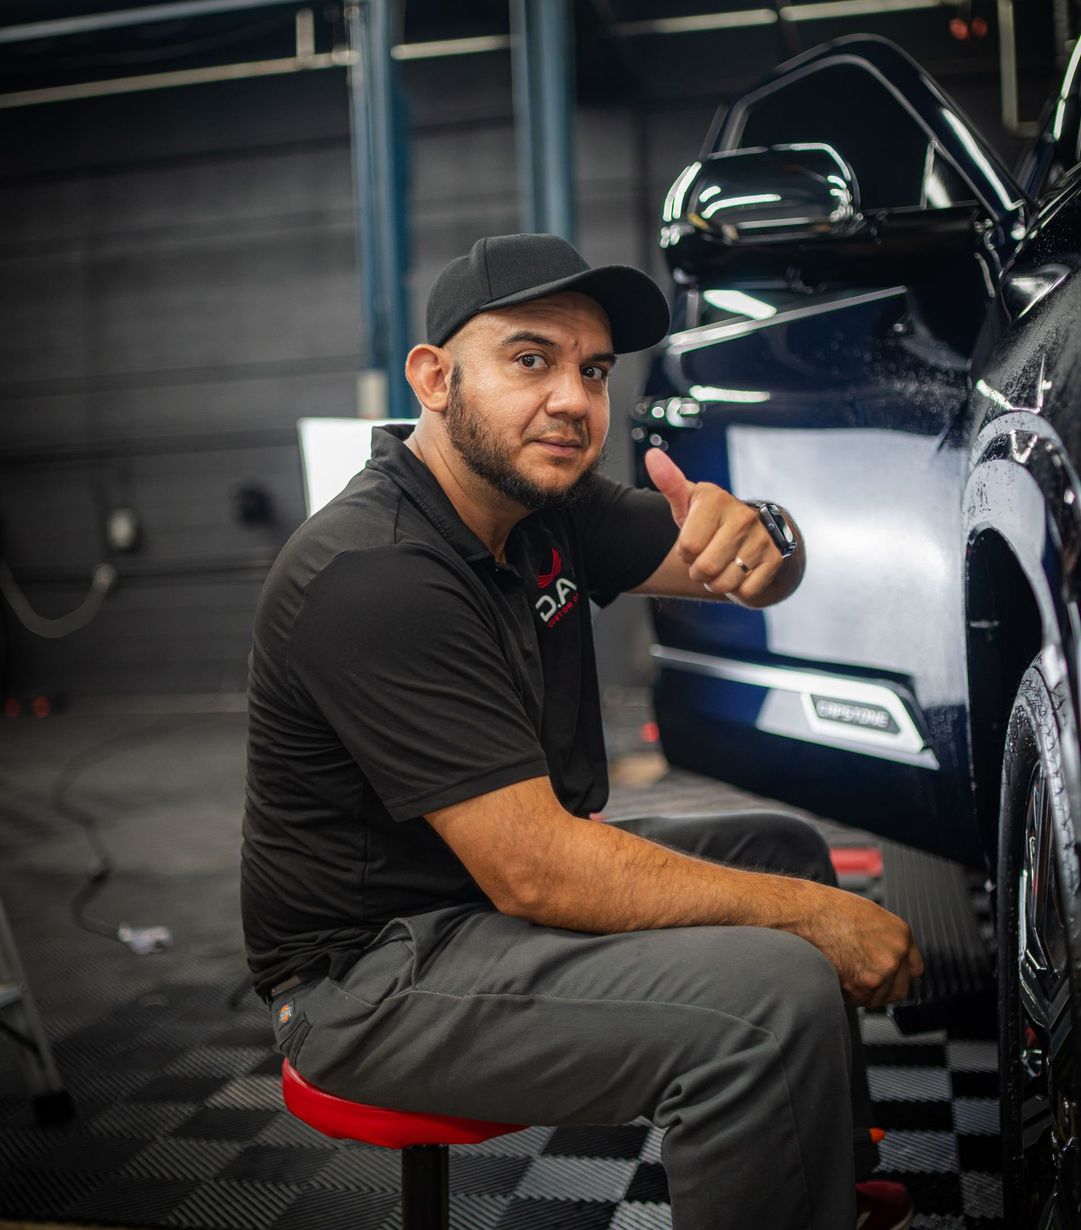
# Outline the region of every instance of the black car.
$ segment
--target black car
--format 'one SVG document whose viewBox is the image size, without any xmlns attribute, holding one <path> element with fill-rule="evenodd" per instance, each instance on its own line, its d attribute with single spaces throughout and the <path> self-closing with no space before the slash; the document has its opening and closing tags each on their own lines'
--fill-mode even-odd
<svg viewBox="0 0 1081 1230">
<path fill-rule="evenodd" d="M 725 111 L 665 200 L 661 241 L 674 278 L 674 328 L 656 357 L 632 428 L 639 459 L 650 446 L 665 447 L 691 480 L 716 480 L 745 498 L 766 497 L 791 509 L 809 543 L 806 577 L 793 598 L 763 612 L 725 604 L 656 603 L 656 711 L 667 759 L 986 871 L 994 886 L 1007 1212 L 1009 1226 L 1081 1226 L 1081 748 L 1078 737 L 1081 519 L 1081 42 L 1039 134 L 1014 175 L 953 103 L 907 55 L 885 40 L 860 36 L 829 43 L 791 61 Z"/>
</svg>

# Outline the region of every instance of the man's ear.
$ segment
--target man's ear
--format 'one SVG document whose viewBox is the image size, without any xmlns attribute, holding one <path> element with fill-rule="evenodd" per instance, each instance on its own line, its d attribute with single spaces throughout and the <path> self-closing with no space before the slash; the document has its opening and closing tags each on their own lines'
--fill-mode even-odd
<svg viewBox="0 0 1081 1230">
<path fill-rule="evenodd" d="M 450 373 L 453 366 L 453 360 L 448 350 L 425 343 L 414 346 L 407 356 L 405 364 L 405 375 L 418 400 L 425 409 L 439 413 L 445 411 L 448 402 Z"/>
</svg>

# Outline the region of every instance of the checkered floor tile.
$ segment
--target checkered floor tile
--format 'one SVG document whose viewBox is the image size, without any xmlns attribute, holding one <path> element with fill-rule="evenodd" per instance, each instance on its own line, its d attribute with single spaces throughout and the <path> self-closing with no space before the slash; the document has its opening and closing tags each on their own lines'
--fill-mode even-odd
<svg viewBox="0 0 1081 1230">
<path fill-rule="evenodd" d="M 0 1071 L 0 1216 L 62 1219 L 119 1225 L 234 1230 L 313 1225 L 394 1230 L 397 1216 L 398 1158 L 392 1151 L 329 1141 L 290 1117 L 281 1107 L 269 1032 L 261 1005 L 252 1000 L 231 1012 L 225 987 L 217 1003 L 198 987 L 201 1009 L 195 1014 L 190 984 L 162 984 L 152 992 L 158 1019 L 146 1015 L 130 1030 L 110 1030 L 107 1041 L 91 1023 L 55 1041 L 80 1112 L 68 1126 L 44 1129 L 33 1126 L 15 1068 Z M 862 1019 L 878 1122 L 888 1133 L 881 1147 L 881 1172 L 907 1183 L 918 1201 L 917 1229 L 1001 1227 L 995 1044 L 937 1034 L 903 1038 L 885 1015 L 869 1014 Z M 665 1230 L 670 1220 L 658 1130 L 642 1122 L 618 1127 L 535 1129 L 452 1151 L 451 1187 L 455 1226 L 516 1230 L 584 1227 L 615 1230 Z M 174 1020 L 180 1014 L 200 1020 L 202 1040 L 179 1045 Z M 70 1061 L 93 1038 L 92 1058 Z M 127 1078 L 110 1088 L 109 1076 L 119 1071 Z"/>
<path fill-rule="evenodd" d="M 141 771 L 156 783 L 180 760 L 205 767 L 158 804 L 149 788 L 127 811 L 105 773 L 82 788 L 107 800 L 114 848 L 148 860 L 137 874 L 121 876 L 97 906 L 102 914 L 170 922 L 178 936 L 174 950 L 145 959 L 71 926 L 68 905 L 87 861 L 83 836 L 49 818 L 48 792 L 63 754 L 54 746 L 61 735 L 86 744 L 103 736 L 93 729 L 53 727 L 47 743 L 27 745 L 7 759 L 6 826 L 0 826 L 1 887 L 77 1117 L 63 1127 L 35 1127 L 10 1045 L 0 1039 L 0 1218 L 199 1230 L 297 1229 L 398 1230 L 398 1157 L 390 1151 L 330 1141 L 289 1116 L 281 1106 L 266 1010 L 244 987 L 236 903 L 235 858 L 243 752 L 243 723 L 227 716 L 190 724 L 155 750 L 140 744 Z M 907 1183 L 917 1199 L 915 1230 L 988 1230 L 1001 1227 L 995 1047 L 991 1041 L 935 1034 L 903 1038 L 885 1015 L 867 1015 L 862 1021 L 879 1124 L 887 1130 L 880 1173 Z M 640 1123 L 608 1128 L 535 1128 L 451 1152 L 452 1224 L 462 1230 L 667 1230 L 670 1217 L 658 1132 Z M 648 791 L 648 811 L 725 810 L 758 802 L 694 775 L 674 773 Z M 643 790 L 614 790 L 610 814 L 642 813 Z M 148 858 L 145 834 L 156 825 L 163 853 L 159 865 Z M 873 894 L 871 882 L 847 885 Z"/>
</svg>

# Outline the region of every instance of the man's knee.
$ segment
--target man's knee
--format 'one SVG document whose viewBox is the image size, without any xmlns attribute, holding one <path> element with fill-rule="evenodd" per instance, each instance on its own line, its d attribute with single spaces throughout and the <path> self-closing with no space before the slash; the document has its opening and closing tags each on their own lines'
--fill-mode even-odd
<svg viewBox="0 0 1081 1230">
<path fill-rule="evenodd" d="M 837 971 L 820 950 L 804 939 L 769 927 L 691 927 L 668 933 L 664 979 L 669 983 L 667 999 L 741 1017 L 751 1024 L 773 1030 L 779 1021 L 785 1029 L 815 1028 L 818 1021 L 826 1029 L 845 1028 L 843 1000 Z"/>
<path fill-rule="evenodd" d="M 836 878 L 831 859 L 829 845 L 819 830 L 809 822 L 790 813 L 763 813 L 757 824 L 760 847 L 764 853 L 769 852 L 778 870 L 828 884 L 836 884 Z"/>
<path fill-rule="evenodd" d="M 813 824 L 791 813 L 757 810 L 722 814 L 652 818 L 636 822 L 642 835 L 716 861 L 763 871 L 793 875 L 832 885 L 837 884 L 828 844 Z"/>
<path fill-rule="evenodd" d="M 809 942 L 786 932 L 770 931 L 768 940 L 763 944 L 760 959 L 776 980 L 775 992 L 764 999 L 756 1022 L 771 1032 L 784 1052 L 807 1054 L 817 1051 L 823 1055 L 829 1050 L 839 1057 L 848 1046 L 848 1026 L 844 999 L 837 970 L 820 950 Z"/>
<path fill-rule="evenodd" d="M 787 932 L 771 931 L 771 935 L 776 937 L 773 943 L 778 950 L 773 959 L 784 980 L 785 993 L 790 1000 L 798 1005 L 801 1012 L 816 1015 L 843 1015 L 843 999 L 837 970 L 820 949 L 808 941 Z"/>
<path fill-rule="evenodd" d="M 690 1072 L 698 1072 L 711 1089 L 716 1082 L 726 1086 L 736 1077 L 752 1081 L 773 1079 L 779 1064 L 791 1079 L 803 1080 L 809 1071 L 830 1071 L 843 1081 L 849 1064 L 847 1022 L 839 981 L 833 966 L 816 947 L 798 937 L 771 928 L 702 928 L 683 951 L 685 974 L 689 965 L 697 968 L 697 977 L 683 979 L 678 1001 L 669 1007 L 684 1009 L 664 1015 L 664 1030 L 652 1039 L 657 1049 L 651 1058 L 662 1084 L 678 1078 L 682 1089 Z M 707 952 L 711 934 L 715 935 L 711 978 L 698 961 Z"/>
</svg>

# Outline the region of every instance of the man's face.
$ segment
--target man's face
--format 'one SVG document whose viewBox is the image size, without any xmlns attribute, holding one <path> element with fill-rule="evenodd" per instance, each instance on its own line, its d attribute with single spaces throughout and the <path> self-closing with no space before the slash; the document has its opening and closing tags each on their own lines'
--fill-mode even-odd
<svg viewBox="0 0 1081 1230">
<path fill-rule="evenodd" d="M 445 421 L 448 438 L 468 468 L 502 495 L 531 511 L 567 502 L 580 492 L 600 460 L 609 424 L 608 374 L 615 362 L 607 316 L 594 300 L 571 291 L 510 308 L 478 314 L 456 336 L 450 346 L 455 360 L 449 386 Z"/>
</svg>

